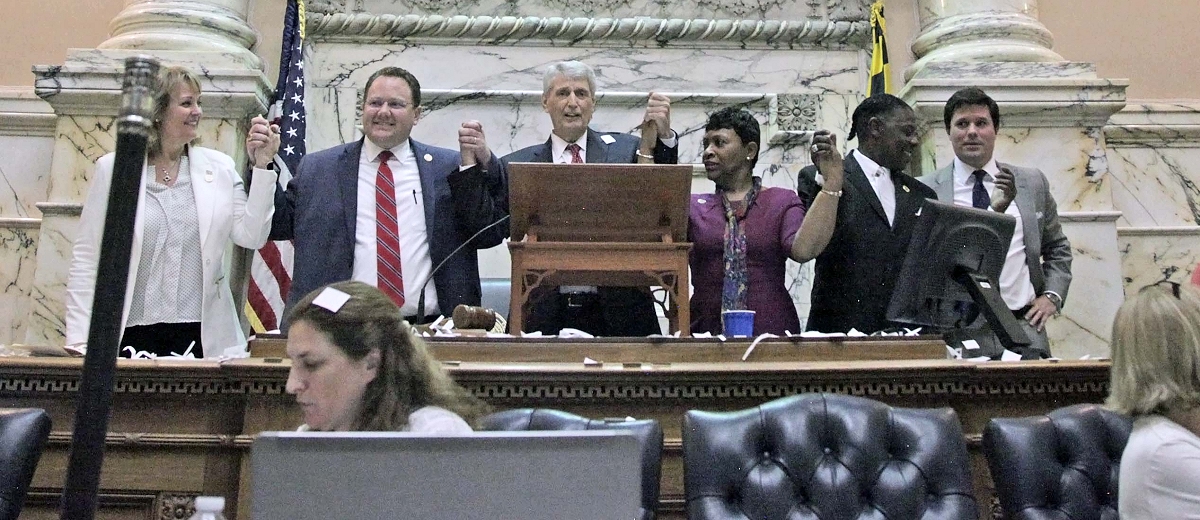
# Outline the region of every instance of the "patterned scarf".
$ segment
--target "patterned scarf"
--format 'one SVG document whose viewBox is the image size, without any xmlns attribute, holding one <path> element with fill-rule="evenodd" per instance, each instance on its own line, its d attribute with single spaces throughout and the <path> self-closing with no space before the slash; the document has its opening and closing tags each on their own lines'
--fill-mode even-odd
<svg viewBox="0 0 1200 520">
<path fill-rule="evenodd" d="M 730 201 L 722 189 L 716 190 L 722 202 L 727 224 L 725 229 L 723 258 L 725 275 L 723 280 L 722 301 L 721 310 L 747 310 L 748 271 L 746 258 L 747 252 L 747 244 L 745 232 L 742 228 L 741 223 L 755 199 L 761 187 L 761 178 L 753 177 L 752 186 L 742 201 Z"/>
</svg>

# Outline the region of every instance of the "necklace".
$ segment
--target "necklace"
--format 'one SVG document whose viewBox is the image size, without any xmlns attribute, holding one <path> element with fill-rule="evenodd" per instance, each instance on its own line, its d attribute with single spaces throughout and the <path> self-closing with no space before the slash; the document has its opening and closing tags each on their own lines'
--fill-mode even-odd
<svg viewBox="0 0 1200 520">
<path fill-rule="evenodd" d="M 176 168 L 179 164 L 181 162 L 182 156 L 179 158 L 172 162 L 169 167 L 164 167 L 160 165 L 156 167 L 162 175 L 164 184 L 170 183 L 172 179 L 171 173 L 170 172 Z"/>
</svg>

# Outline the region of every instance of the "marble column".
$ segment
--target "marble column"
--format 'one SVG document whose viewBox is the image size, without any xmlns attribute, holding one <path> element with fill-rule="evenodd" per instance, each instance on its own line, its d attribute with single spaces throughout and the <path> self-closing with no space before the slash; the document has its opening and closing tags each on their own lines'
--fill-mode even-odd
<svg viewBox="0 0 1200 520">
<path fill-rule="evenodd" d="M 905 73 L 907 82 L 899 95 L 915 107 L 926 128 L 917 174 L 932 172 L 951 163 L 953 156 L 943 121 L 943 104 L 956 90 L 968 86 L 979 86 L 1000 104 L 1002 122 L 996 146 L 996 160 L 1041 169 L 1048 178 L 1065 234 L 1070 238 L 1074 259 L 1072 267 L 1073 279 L 1064 312 L 1048 325 L 1053 353 L 1064 358 L 1108 355 L 1111 322 L 1124 296 L 1116 225 L 1121 213 L 1114 208 L 1108 161 L 1109 154 L 1103 129 L 1110 117 L 1124 107 L 1127 81 L 1098 78 L 1093 64 L 1066 61 L 1051 49 L 1052 35 L 1037 20 L 1037 0 L 918 0 L 923 30 L 912 45 L 918 59 Z"/>
<path fill-rule="evenodd" d="M 910 80 L 929 63 L 952 62 L 1046 62 L 1063 61 L 1062 57 L 1051 50 L 1053 39 L 1048 29 L 1038 21 L 1037 0 L 917 0 L 921 31 L 911 47 L 919 59 L 905 72 L 905 80 Z"/>
<path fill-rule="evenodd" d="M 112 37 L 94 49 L 70 49 L 63 65 L 35 65 L 35 93 L 50 104 L 57 119 L 46 200 L 37 204 L 42 214 L 33 287 L 30 293 L 31 311 L 24 341 L 33 344 L 62 344 L 65 326 L 63 298 L 77 221 L 85 199 L 95 160 L 115 148 L 115 118 L 120 99 L 124 57 L 140 53 L 158 58 L 163 65 L 181 65 L 200 75 L 204 114 L 199 131 L 201 144 L 227 153 L 240 163 L 246 159 L 243 144 L 249 115 L 265 112 L 270 89 L 259 58 L 249 50 L 257 38 L 245 20 L 249 0 L 127 0 L 125 7 L 112 21 Z"/>
</svg>

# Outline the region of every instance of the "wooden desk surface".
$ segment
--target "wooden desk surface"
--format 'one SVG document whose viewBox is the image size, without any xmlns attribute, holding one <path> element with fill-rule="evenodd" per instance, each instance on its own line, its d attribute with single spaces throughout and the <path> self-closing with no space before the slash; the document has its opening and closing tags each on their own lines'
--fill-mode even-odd
<svg viewBox="0 0 1200 520">
<path fill-rule="evenodd" d="M 510 351 L 469 342 L 434 345 L 461 358 L 447 367 L 456 380 L 496 408 L 551 407 L 591 417 L 635 417 L 659 419 L 666 435 L 660 513 L 663 518 L 683 517 L 681 421 L 688 409 L 733 410 L 748 408 L 779 397 L 806 392 L 833 392 L 867 396 L 899 407 L 953 407 L 958 413 L 972 451 L 977 495 L 987 517 L 992 485 L 979 449 L 979 435 L 990 417 L 1032 415 L 1070 404 L 1102 401 L 1108 393 L 1108 362 L 1033 362 L 976 364 L 950 360 L 789 361 L 756 359 L 794 356 L 794 349 L 837 349 L 832 345 L 779 345 L 755 352 L 748 361 L 705 361 L 686 348 L 682 358 L 668 356 L 672 351 L 609 343 L 571 345 L 531 344 L 516 348 L 555 350 L 570 363 L 508 358 Z M 187 505 L 196 494 L 226 495 L 229 518 L 247 518 L 248 474 L 249 446 L 258 431 L 294 429 L 301 422 L 299 411 L 285 389 L 289 362 L 279 359 L 243 359 L 219 364 L 211 361 L 119 360 L 103 477 L 100 518 L 170 518 L 168 512 Z M 45 407 L 54 421 L 51 440 L 39 466 L 23 518 L 52 518 L 62 486 L 82 360 L 57 358 L 0 358 L 0 407 Z M 583 366 L 579 353 L 622 352 L 599 366 Z M 709 345 L 717 359 L 734 353 L 740 359 L 742 345 Z M 476 356 L 482 353 L 499 354 L 499 361 Z M 843 349 L 865 347 L 849 340 Z"/>
</svg>

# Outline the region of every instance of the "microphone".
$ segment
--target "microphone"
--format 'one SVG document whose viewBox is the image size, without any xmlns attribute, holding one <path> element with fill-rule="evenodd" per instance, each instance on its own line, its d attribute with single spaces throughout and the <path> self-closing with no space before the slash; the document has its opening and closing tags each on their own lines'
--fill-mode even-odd
<svg viewBox="0 0 1200 520">
<path fill-rule="evenodd" d="M 432 269 L 430 273 L 421 285 L 420 293 L 417 305 L 417 316 L 419 320 L 425 317 L 425 290 L 436 274 L 445 264 L 479 236 L 490 229 L 510 219 L 510 214 L 505 216 L 486 226 L 478 231 L 452 251 L 440 262 Z"/>
</svg>

